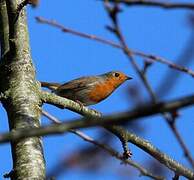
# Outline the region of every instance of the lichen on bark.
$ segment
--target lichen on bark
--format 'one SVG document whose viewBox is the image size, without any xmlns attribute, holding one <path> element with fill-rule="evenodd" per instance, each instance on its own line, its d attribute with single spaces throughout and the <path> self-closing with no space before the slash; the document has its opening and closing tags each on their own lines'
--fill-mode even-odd
<svg viewBox="0 0 194 180">
<path fill-rule="evenodd" d="M 14 130 L 40 126 L 40 119 L 41 113 L 40 108 L 41 104 L 40 93 L 40 87 L 36 80 L 34 67 L 32 61 L 30 49 L 28 31 L 25 8 L 21 10 L 17 18 L 17 7 L 21 2 L 21 0 L 1 0 L 0 7 L 1 11 L 0 16 L 1 26 L 0 38 L 2 54 L 0 64 L 0 93 L 6 94 L 6 98 L 1 101 L 7 112 L 8 116 L 10 131 L 14 131 Z M 22 139 L 21 141 L 11 143 L 13 162 L 13 168 L 12 179 L 45 179 L 45 166 L 41 138 L 37 137 Z"/>
</svg>

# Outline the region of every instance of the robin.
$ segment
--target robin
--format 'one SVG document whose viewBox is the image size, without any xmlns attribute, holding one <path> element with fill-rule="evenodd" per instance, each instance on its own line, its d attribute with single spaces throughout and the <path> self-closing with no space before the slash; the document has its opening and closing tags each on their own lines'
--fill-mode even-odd
<svg viewBox="0 0 194 180">
<path fill-rule="evenodd" d="M 95 76 L 80 77 L 80 78 L 75 79 L 63 84 L 55 83 L 41 82 L 41 87 L 46 87 L 56 94 L 63 97 L 70 99 L 74 101 L 77 101 L 87 106 L 90 105 L 96 104 L 100 102 L 106 98 L 113 93 L 114 89 L 115 90 L 122 84 L 127 80 L 129 80 L 133 78 L 127 76 L 123 73 L 118 71 L 112 71 L 107 73 Z"/>
</svg>

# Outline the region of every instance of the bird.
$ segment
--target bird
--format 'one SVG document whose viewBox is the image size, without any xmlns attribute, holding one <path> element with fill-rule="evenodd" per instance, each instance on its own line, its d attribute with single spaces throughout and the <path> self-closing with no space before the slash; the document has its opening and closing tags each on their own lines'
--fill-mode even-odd
<svg viewBox="0 0 194 180">
<path fill-rule="evenodd" d="M 69 99 L 80 103 L 86 106 L 93 105 L 98 103 L 105 99 L 109 96 L 122 84 L 127 80 L 131 80 L 132 78 L 119 71 L 111 71 L 106 73 L 94 76 L 86 76 L 75 79 L 70 81 L 63 84 L 58 83 L 40 82 L 42 87 L 45 87 L 49 89 L 54 93 L 59 96 L 64 97 Z"/>
</svg>

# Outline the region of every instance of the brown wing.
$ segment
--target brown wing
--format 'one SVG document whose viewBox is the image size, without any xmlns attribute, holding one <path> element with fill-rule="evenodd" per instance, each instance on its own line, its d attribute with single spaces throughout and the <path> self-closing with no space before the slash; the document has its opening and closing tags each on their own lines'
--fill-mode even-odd
<svg viewBox="0 0 194 180">
<path fill-rule="evenodd" d="M 89 88 L 99 80 L 99 77 L 95 76 L 90 76 L 92 77 L 82 77 L 68 82 L 63 84 L 56 89 L 55 93 L 61 96 L 67 97 L 68 99 L 68 97 L 72 99 L 71 96 L 76 96 L 76 93 L 85 89 L 88 89 Z"/>
</svg>

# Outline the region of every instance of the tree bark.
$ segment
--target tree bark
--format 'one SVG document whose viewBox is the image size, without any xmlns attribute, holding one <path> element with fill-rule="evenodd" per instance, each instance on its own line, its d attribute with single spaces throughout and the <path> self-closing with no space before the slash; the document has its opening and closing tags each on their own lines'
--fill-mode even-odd
<svg viewBox="0 0 194 180">
<path fill-rule="evenodd" d="M 0 73 L 0 92 L 5 96 L 1 101 L 6 110 L 8 115 L 10 131 L 13 131 L 19 129 L 24 129 L 32 127 L 40 127 L 40 122 L 41 111 L 40 86 L 35 78 L 35 69 L 32 63 L 28 35 L 28 31 L 26 19 L 26 12 L 24 7 L 18 15 L 17 8 L 21 1 L 22 0 L 0 0 L 0 11 L 1 9 L 0 18 L 0 34 L 1 50 Z M 33 137 L 17 141 L 11 143 L 13 162 L 13 170 L 11 174 L 11 179 L 17 180 L 20 179 L 45 179 L 45 163 L 43 154 L 41 138 L 37 137 Z"/>
</svg>

